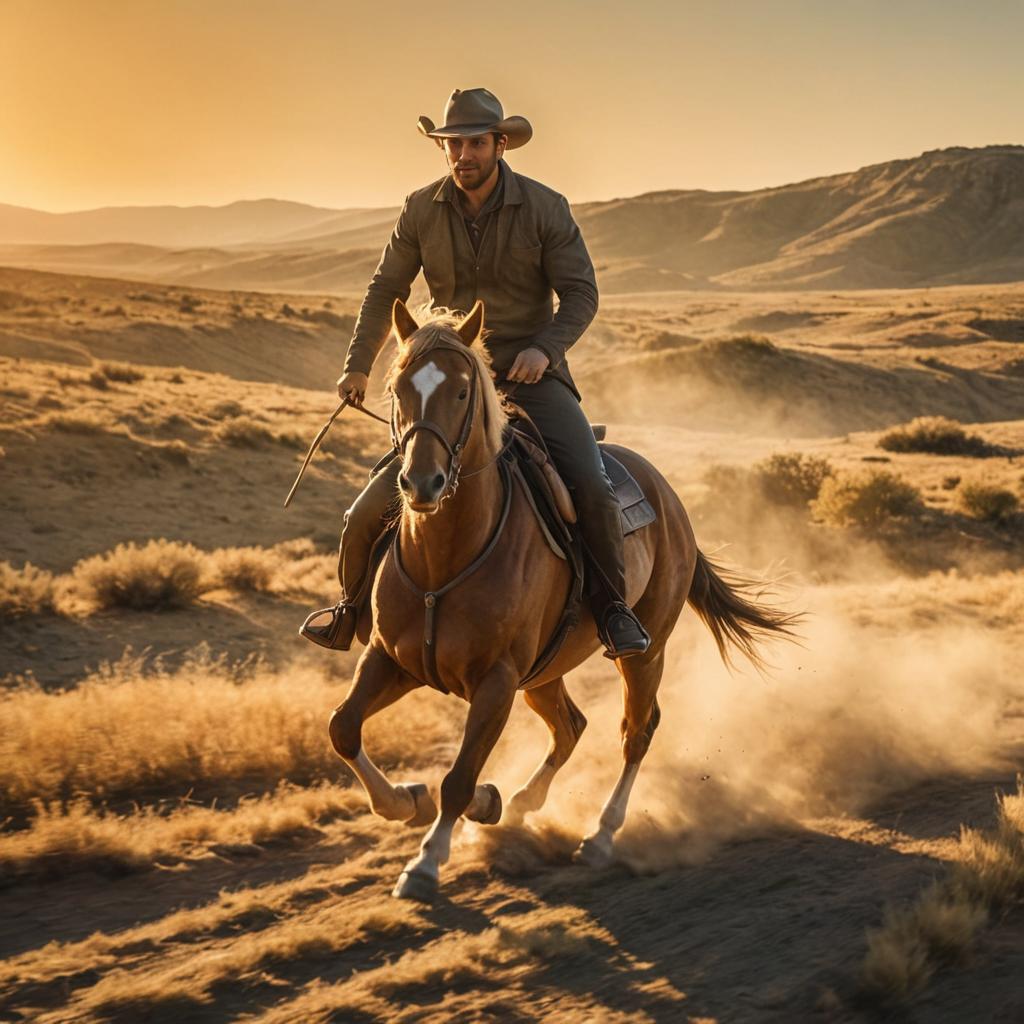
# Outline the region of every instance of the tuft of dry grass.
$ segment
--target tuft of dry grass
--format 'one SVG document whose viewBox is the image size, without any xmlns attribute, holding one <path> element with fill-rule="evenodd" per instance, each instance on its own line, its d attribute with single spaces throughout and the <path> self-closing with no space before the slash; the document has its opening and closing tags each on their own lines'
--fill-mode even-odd
<svg viewBox="0 0 1024 1024">
<path fill-rule="evenodd" d="M 99 370 L 108 380 L 121 383 L 134 383 L 145 379 L 145 374 L 137 370 L 130 364 L 123 363 L 105 362 L 100 365 Z"/>
<path fill-rule="evenodd" d="M 258 448 L 274 443 L 276 437 L 270 429 L 248 416 L 240 415 L 223 420 L 213 432 L 214 438 L 218 441 L 238 447 L 251 448 Z"/>
<path fill-rule="evenodd" d="M 861 474 L 846 473 L 824 478 L 818 497 L 811 504 L 811 511 L 815 518 L 828 525 L 839 527 L 853 526 L 868 531 L 875 531 L 885 526 L 891 519 L 912 516 L 923 508 L 920 492 L 911 484 L 893 473 L 883 470 L 876 470 Z"/>
<path fill-rule="evenodd" d="M 1009 521 L 1019 511 L 1020 502 L 1017 496 L 1011 491 L 1001 487 L 981 481 L 971 481 L 961 485 L 957 493 L 957 505 L 960 511 L 974 519 L 1000 524 Z"/>
<path fill-rule="evenodd" d="M 210 587 L 220 586 L 231 590 L 245 592 L 267 592 L 271 590 L 282 568 L 283 560 L 277 550 L 252 546 L 217 549 L 209 554 L 207 569 Z"/>
<path fill-rule="evenodd" d="M 7 561 L 0 561 L 0 619 L 16 618 L 24 615 L 50 612 L 54 610 L 55 587 L 53 574 L 26 562 L 20 570 Z"/>
<path fill-rule="evenodd" d="M 825 480 L 834 475 L 834 469 L 828 460 L 798 452 L 774 454 L 748 468 L 730 465 L 714 464 L 705 471 L 703 481 L 718 502 L 749 504 L 752 495 L 779 508 L 805 510 L 810 502 L 817 497 Z"/>
<path fill-rule="evenodd" d="M 878 446 L 888 451 L 904 453 L 924 453 L 944 455 L 962 455 L 983 457 L 1002 453 L 1000 448 L 990 444 L 978 435 L 968 433 L 958 421 L 941 416 L 926 416 L 916 418 L 908 423 L 891 429 L 879 438 Z"/>
<path fill-rule="evenodd" d="M 202 580 L 205 557 L 194 545 L 162 539 L 150 541 L 142 547 L 132 542 L 119 544 L 111 551 L 79 561 L 70 573 L 69 590 L 95 608 L 104 609 L 117 608 L 151 611 L 182 607 L 194 602 L 202 591 Z"/>
<path fill-rule="evenodd" d="M 231 810 L 185 804 L 168 813 L 149 807 L 124 816 L 95 808 L 82 796 L 68 803 L 35 801 L 34 815 L 25 829 L 0 834 L 0 885 L 27 878 L 48 879 L 87 869 L 114 875 L 143 870 L 159 865 L 205 855 L 211 846 L 242 848 L 302 833 L 329 820 L 351 816 L 365 806 L 365 800 L 357 790 L 325 785 L 303 790 L 282 782 L 273 793 L 244 798 Z"/>
<path fill-rule="evenodd" d="M 866 955 L 860 972 L 863 991 L 884 1002 L 904 1002 L 921 992 L 939 966 L 960 960 L 968 951 L 993 912 L 1024 896 L 1024 777 L 1018 777 L 1016 794 L 999 794 L 996 828 L 987 832 L 962 827 L 957 852 L 944 877 L 931 885 L 912 905 L 902 908 L 887 908 L 881 927 L 868 931 Z"/>
</svg>

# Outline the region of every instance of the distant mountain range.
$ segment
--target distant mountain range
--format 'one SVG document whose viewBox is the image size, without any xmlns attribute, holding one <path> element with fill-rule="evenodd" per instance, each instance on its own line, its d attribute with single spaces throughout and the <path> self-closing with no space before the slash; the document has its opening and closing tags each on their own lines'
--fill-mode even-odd
<svg viewBox="0 0 1024 1024">
<path fill-rule="evenodd" d="M 674 190 L 573 206 L 596 265 L 605 292 L 701 289 L 832 289 L 910 287 L 1024 280 L 1024 145 L 933 150 L 918 157 L 873 165 L 853 172 L 749 192 Z M 119 207 L 57 214 L 0 204 L 0 264 L 221 288 L 356 293 L 364 288 L 400 207 L 337 210 L 266 198 L 215 207 Z"/>
</svg>

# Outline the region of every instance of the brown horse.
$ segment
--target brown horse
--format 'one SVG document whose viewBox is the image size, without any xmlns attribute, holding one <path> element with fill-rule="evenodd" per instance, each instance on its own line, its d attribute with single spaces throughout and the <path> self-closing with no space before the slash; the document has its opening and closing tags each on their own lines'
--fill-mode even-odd
<svg viewBox="0 0 1024 1024">
<path fill-rule="evenodd" d="M 507 416 L 482 347 L 483 307 L 479 301 L 466 318 L 436 317 L 419 327 L 400 299 L 393 307 L 393 326 L 400 345 L 388 375 L 393 430 L 403 461 L 399 483 L 403 506 L 396 540 L 380 566 L 372 597 L 373 627 L 346 700 L 334 711 L 329 727 L 333 746 L 365 786 L 374 813 L 415 826 L 433 824 L 394 888 L 395 896 L 429 900 L 438 888 L 440 866 L 448 860 L 453 828 L 460 817 L 493 824 L 501 818 L 502 800 L 494 785 L 478 785 L 478 777 L 509 716 L 517 692 L 558 623 L 570 586 L 570 568 L 547 545 L 524 493 L 508 479 L 500 459 Z M 770 634 L 790 634 L 797 617 L 760 604 L 748 595 L 754 581 L 726 575 L 699 551 L 683 506 L 662 475 L 635 452 L 609 445 L 637 479 L 657 514 L 657 521 L 626 538 L 627 599 L 653 638 L 648 652 L 615 662 L 624 682 L 623 771 L 601 815 L 598 828 L 581 842 L 576 859 L 597 866 L 611 859 L 614 835 L 623 823 L 631 789 L 660 717 L 656 696 L 663 671 L 666 642 L 687 600 L 710 629 L 724 659 L 730 642 L 759 664 L 756 641 Z M 423 784 L 393 785 L 372 762 L 361 743 L 361 725 L 368 718 L 428 681 L 467 700 L 469 707 L 461 749 L 440 787 L 440 812 Z M 517 823 L 544 804 L 553 777 L 572 752 L 587 722 L 567 693 L 563 677 L 600 647 L 595 624 L 586 608 L 555 659 L 524 688 L 524 698 L 552 732 L 549 753 L 505 809 L 505 820 Z"/>
</svg>

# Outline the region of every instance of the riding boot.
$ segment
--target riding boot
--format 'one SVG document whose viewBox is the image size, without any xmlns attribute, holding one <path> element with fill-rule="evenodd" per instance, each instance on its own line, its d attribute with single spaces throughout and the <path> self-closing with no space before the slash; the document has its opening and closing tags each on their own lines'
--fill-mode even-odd
<svg viewBox="0 0 1024 1024">
<path fill-rule="evenodd" d="M 300 635 L 322 647 L 339 650 L 349 650 L 354 639 L 358 622 L 372 591 L 371 556 L 397 506 L 396 483 L 402 460 L 395 459 L 382 466 L 378 464 L 378 470 L 344 516 L 344 524 L 339 547 L 338 577 L 342 593 L 336 605 L 312 612 L 299 629 Z"/>
<path fill-rule="evenodd" d="M 581 520 L 580 526 L 593 577 L 589 594 L 591 606 L 601 639 L 606 648 L 604 656 L 612 660 L 646 652 L 650 644 L 650 636 L 625 600 L 625 577 L 621 520 L 617 502 L 611 509 L 606 502 L 594 502 Z"/>
</svg>

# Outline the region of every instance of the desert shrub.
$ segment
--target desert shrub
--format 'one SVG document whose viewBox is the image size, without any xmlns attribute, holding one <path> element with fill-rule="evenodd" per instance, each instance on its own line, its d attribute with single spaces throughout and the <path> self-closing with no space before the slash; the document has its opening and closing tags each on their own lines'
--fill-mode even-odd
<svg viewBox="0 0 1024 1024">
<path fill-rule="evenodd" d="M 941 486 L 943 490 L 955 490 L 959 485 L 961 481 L 961 477 L 956 474 L 944 476 Z"/>
<path fill-rule="evenodd" d="M 96 435 L 107 431 L 108 425 L 98 416 L 94 413 L 82 412 L 70 412 L 66 413 L 53 413 L 48 416 L 45 422 L 49 426 L 64 433 Z"/>
<path fill-rule="evenodd" d="M 275 441 L 275 435 L 265 426 L 246 416 L 239 416 L 220 423 L 214 432 L 214 437 L 218 440 L 237 447 L 258 448 Z"/>
<path fill-rule="evenodd" d="M 776 506 L 801 509 L 817 496 L 824 480 L 834 474 L 831 464 L 825 459 L 798 453 L 777 453 L 749 468 L 715 463 L 704 472 L 703 481 L 718 502 L 730 504 L 745 504 L 752 501 L 766 502 Z"/>
<path fill-rule="evenodd" d="M 210 417 L 217 419 L 235 418 L 244 414 L 245 410 L 243 406 L 238 402 L 234 400 L 226 400 L 216 404 L 209 412 Z"/>
<path fill-rule="evenodd" d="M 267 592 L 272 588 L 282 558 L 272 550 L 259 547 L 233 547 L 218 549 L 210 554 L 208 568 L 208 575 L 211 585 L 237 591 Z"/>
<path fill-rule="evenodd" d="M 90 372 L 88 382 L 91 386 L 100 390 L 107 390 L 109 383 L 107 376 L 98 370 Z"/>
<path fill-rule="evenodd" d="M 766 498 L 775 504 L 802 508 L 818 496 L 824 480 L 835 473 L 827 459 L 796 453 L 776 453 L 754 466 L 753 470 L 757 481 Z"/>
<path fill-rule="evenodd" d="M 135 610 L 160 610 L 184 606 L 193 602 L 201 592 L 205 556 L 194 545 L 161 539 L 149 541 L 144 547 L 129 543 L 119 544 L 111 551 L 79 561 L 70 574 L 71 591 L 98 608 L 123 608 Z"/>
<path fill-rule="evenodd" d="M 916 488 L 896 475 L 884 470 L 876 470 L 863 474 L 846 474 L 825 477 L 818 497 L 810 504 L 813 516 L 826 524 L 839 527 L 854 526 L 871 530 L 883 526 L 889 519 L 912 515 L 919 511 L 922 505 L 920 494 Z"/>
<path fill-rule="evenodd" d="M 986 456 L 999 453 L 999 449 L 975 434 L 969 434 L 957 421 L 939 416 L 929 416 L 915 418 L 909 423 L 892 429 L 880 437 L 878 445 L 885 450 L 905 453 L 910 452 L 952 455 Z"/>
<path fill-rule="evenodd" d="M 975 481 L 964 483 L 960 488 L 957 495 L 959 510 L 972 518 L 988 522 L 1003 523 L 1016 514 L 1020 506 L 1019 498 L 1012 492 L 1004 488 L 981 482 Z"/>
<path fill-rule="evenodd" d="M 36 614 L 53 610 L 54 594 L 54 579 L 52 574 L 27 562 L 20 570 L 7 561 L 0 561 L 0 617 L 7 619 L 29 614 Z"/>
<path fill-rule="evenodd" d="M 978 830 L 962 827 L 957 852 L 944 877 L 931 884 L 916 901 L 905 907 L 887 909 L 881 927 L 867 931 L 867 953 L 862 965 L 861 980 L 864 991 L 884 1001 L 903 1002 L 923 989 L 938 966 L 958 960 L 967 952 L 993 912 L 1017 901 L 1024 893 L 1024 780 L 1018 775 L 1016 793 L 998 795 L 998 819 L 994 829 Z"/>
<path fill-rule="evenodd" d="M 128 364 L 120 363 L 108 363 L 101 364 L 100 371 L 108 380 L 123 383 L 133 383 L 144 379 L 145 375 Z"/>
</svg>

